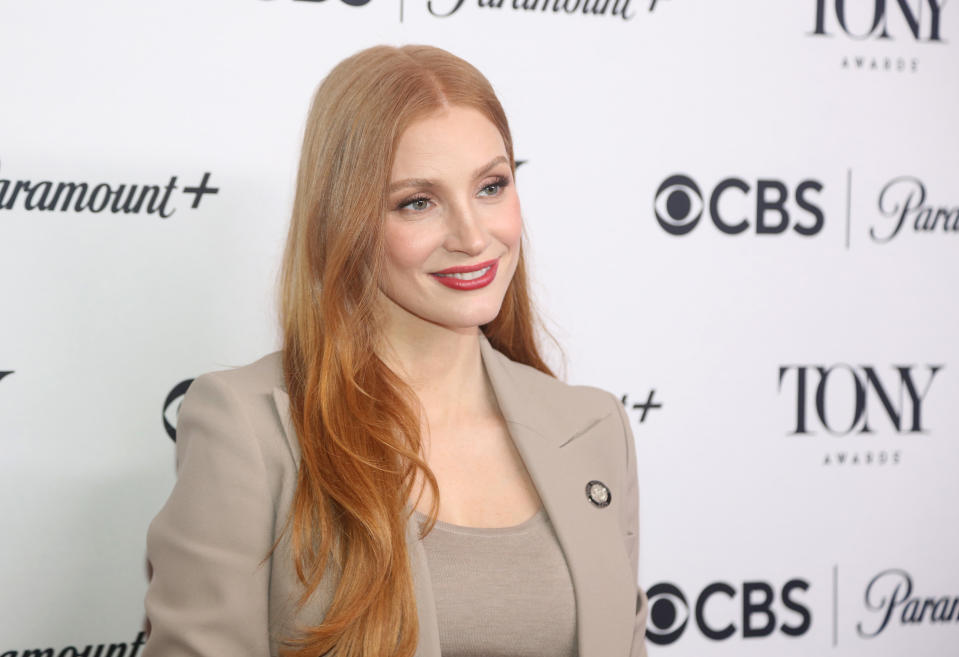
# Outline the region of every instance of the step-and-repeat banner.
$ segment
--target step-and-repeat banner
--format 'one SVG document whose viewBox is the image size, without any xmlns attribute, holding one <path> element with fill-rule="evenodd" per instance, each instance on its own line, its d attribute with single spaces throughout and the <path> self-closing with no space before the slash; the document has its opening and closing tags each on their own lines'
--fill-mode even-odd
<svg viewBox="0 0 959 657">
<path fill-rule="evenodd" d="M 551 362 L 572 383 L 596 385 L 622 396 L 637 439 L 641 505 L 640 582 L 650 594 L 649 652 L 656 657 L 782 655 L 959 655 L 959 129 L 959 3 L 937 0 L 175 0 L 1 1 L 0 8 L 0 514 L 0 653 L 1 657 L 134 656 L 143 642 L 146 529 L 174 485 L 174 440 L 179 402 L 198 374 L 250 362 L 279 347 L 274 295 L 306 110 L 315 86 L 340 59 L 372 44 L 430 43 L 461 55 L 485 73 L 501 98 L 513 128 L 534 290 L 547 326 L 566 351 L 549 350 Z"/>
</svg>

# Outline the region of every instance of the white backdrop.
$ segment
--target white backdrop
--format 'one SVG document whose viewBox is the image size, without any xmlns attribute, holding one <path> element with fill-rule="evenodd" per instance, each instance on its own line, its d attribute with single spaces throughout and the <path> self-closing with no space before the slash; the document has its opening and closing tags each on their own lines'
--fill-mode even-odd
<svg viewBox="0 0 959 657">
<path fill-rule="evenodd" d="M 113 655 L 134 655 L 143 621 L 145 531 L 174 482 L 173 449 L 164 421 L 175 426 L 179 384 L 207 371 L 247 363 L 278 347 L 274 292 L 306 109 L 317 82 L 342 58 L 374 43 L 431 43 L 448 49 L 480 67 L 500 94 L 513 129 L 535 292 L 550 328 L 567 350 L 567 381 L 603 387 L 623 397 L 637 438 L 641 504 L 640 583 L 651 591 L 650 655 L 959 655 L 959 511 L 957 250 L 959 246 L 959 8 L 944 0 L 621 0 L 584 15 L 578 0 L 532 9 L 533 1 L 376 0 L 354 7 L 340 0 L 0 1 L 0 291 L 0 515 L 0 656 L 74 655 L 115 643 Z M 154 184 L 158 196 L 135 212 L 110 212 L 107 192 Z M 57 183 L 104 184 L 89 206 L 51 202 Z M 188 194 L 205 176 L 215 193 Z"/>
</svg>

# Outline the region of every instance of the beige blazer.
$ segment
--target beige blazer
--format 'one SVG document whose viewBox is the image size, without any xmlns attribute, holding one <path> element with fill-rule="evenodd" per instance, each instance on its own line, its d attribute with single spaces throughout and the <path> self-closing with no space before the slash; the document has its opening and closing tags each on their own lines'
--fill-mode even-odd
<svg viewBox="0 0 959 657">
<path fill-rule="evenodd" d="M 179 411 L 176 451 L 177 482 L 168 500 L 149 527 L 146 552 L 153 571 L 144 603 L 150 631 L 143 657 L 261 657 L 278 655 L 279 639 L 301 623 L 317 624 L 324 618 L 334 591 L 333 577 L 326 577 L 299 615 L 293 608 L 300 590 L 284 541 L 269 560 L 262 561 L 282 528 L 294 492 L 299 456 L 298 443 L 291 425 L 279 351 L 240 368 L 200 375 L 189 388 Z M 567 561 L 575 593 L 578 657 L 645 657 L 646 596 L 638 584 L 638 495 L 634 440 L 623 406 L 615 396 L 599 388 L 569 385 L 506 357 L 480 335 L 482 360 L 511 435 L 542 500 Z M 411 516 L 407 533 L 419 619 L 418 657 L 441 657 L 436 611 L 425 549 L 417 537 L 418 523 Z M 610 505 L 601 508 L 588 500 L 586 488 L 591 479 L 603 482 L 611 492 Z"/>
</svg>

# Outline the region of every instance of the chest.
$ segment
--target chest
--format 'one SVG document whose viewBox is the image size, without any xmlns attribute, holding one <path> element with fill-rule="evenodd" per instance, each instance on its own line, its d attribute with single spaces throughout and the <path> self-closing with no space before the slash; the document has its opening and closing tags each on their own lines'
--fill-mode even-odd
<svg viewBox="0 0 959 657">
<path fill-rule="evenodd" d="M 504 527 L 518 524 L 530 518 L 541 506 L 541 500 L 505 422 L 501 417 L 490 417 L 453 428 L 430 428 L 429 435 L 424 437 L 424 450 L 427 462 L 436 479 L 440 493 L 440 506 L 438 519 L 451 524 L 475 527 Z M 431 487 L 425 486 L 421 500 L 415 508 L 424 514 L 428 513 L 433 500 Z M 415 504 L 416 494 L 423 482 L 422 473 L 417 473 L 417 480 L 410 503 Z"/>
</svg>

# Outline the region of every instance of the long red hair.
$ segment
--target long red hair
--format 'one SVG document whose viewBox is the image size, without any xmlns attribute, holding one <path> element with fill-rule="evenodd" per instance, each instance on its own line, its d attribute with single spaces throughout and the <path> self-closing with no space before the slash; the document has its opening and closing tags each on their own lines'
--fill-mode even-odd
<svg viewBox="0 0 959 657">
<path fill-rule="evenodd" d="M 407 516 L 404 507 L 410 496 L 417 468 L 434 492 L 429 529 L 438 514 L 439 489 L 429 466 L 420 456 L 419 403 L 414 391 L 379 359 L 374 350 L 380 342 L 376 300 L 383 253 L 381 226 L 387 210 L 387 194 L 396 143 L 408 125 L 453 104 L 479 109 L 500 130 L 514 174 L 513 146 L 506 116 L 487 79 L 469 63 L 443 50 L 431 46 L 409 45 L 401 47 L 377 46 L 356 53 L 338 64 L 317 88 L 307 118 L 288 239 L 282 265 L 280 298 L 284 375 L 290 399 L 290 412 L 302 454 L 297 483 L 286 529 L 296 572 L 303 587 L 300 606 L 313 594 L 330 566 L 337 579 L 333 600 L 323 621 L 285 640 L 284 656 L 307 657 L 329 654 L 339 657 L 413 657 L 418 639 L 417 610 L 406 539 Z M 522 250 L 498 317 L 481 328 L 492 345 L 511 358 L 553 375 L 537 350 L 533 314 Z"/>
</svg>

